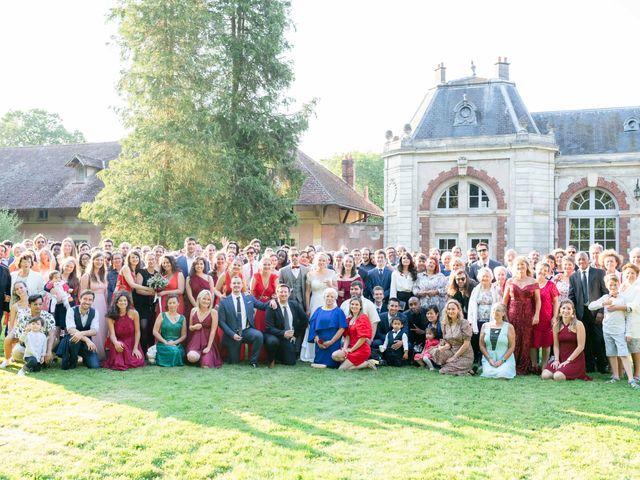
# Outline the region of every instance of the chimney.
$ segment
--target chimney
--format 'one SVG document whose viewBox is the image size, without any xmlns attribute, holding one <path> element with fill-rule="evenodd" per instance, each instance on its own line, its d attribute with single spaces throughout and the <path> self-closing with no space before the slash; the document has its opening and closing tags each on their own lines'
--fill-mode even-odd
<svg viewBox="0 0 640 480">
<path fill-rule="evenodd" d="M 347 154 L 342 161 L 342 178 L 351 188 L 355 188 L 355 168 L 354 161 L 351 154 Z"/>
<path fill-rule="evenodd" d="M 435 76 L 436 76 L 435 80 L 437 85 L 443 84 L 446 83 L 446 68 L 444 64 L 445 63 L 440 63 L 435 70 Z"/>
<path fill-rule="evenodd" d="M 363 196 L 366 199 L 364 200 L 369 200 L 369 189 L 368 185 L 365 185 L 364 187 Z"/>
<path fill-rule="evenodd" d="M 496 75 L 498 79 L 505 80 L 509 80 L 509 65 L 510 65 L 507 61 L 507 57 L 501 58 L 503 57 L 498 57 L 498 60 L 496 64 Z"/>
</svg>

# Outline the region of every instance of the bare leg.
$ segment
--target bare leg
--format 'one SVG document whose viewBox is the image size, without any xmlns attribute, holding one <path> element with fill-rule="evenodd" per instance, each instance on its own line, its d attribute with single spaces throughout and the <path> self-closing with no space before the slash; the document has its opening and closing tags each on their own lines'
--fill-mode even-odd
<svg viewBox="0 0 640 480">
<path fill-rule="evenodd" d="M 531 348 L 530 351 L 531 368 L 534 369 L 538 367 L 538 349 Z"/>
<path fill-rule="evenodd" d="M 631 382 L 632 380 L 633 382 L 633 374 L 631 362 L 629 357 L 625 357 L 618 357 L 623 365 L 624 370 L 627 376 L 627 381 Z"/>
<path fill-rule="evenodd" d="M 349 360 L 345 359 L 341 365 L 340 364 L 339 370 L 346 370 L 353 369 L 357 368 Z"/>
<path fill-rule="evenodd" d="M 615 380 L 620 378 L 618 366 L 618 357 L 608 357 L 609 362 L 610 364 L 612 376 Z"/>
<path fill-rule="evenodd" d="M 187 354 L 187 360 L 191 363 L 197 363 L 200 359 L 200 355 L 198 352 L 194 351 L 189 351 Z"/>
<path fill-rule="evenodd" d="M 637 352 L 632 354 L 634 369 L 634 377 L 640 377 L 640 352 Z"/>
<path fill-rule="evenodd" d="M 544 369 L 541 374 L 541 379 L 544 380 L 554 379 L 554 374 L 550 370 Z"/>
<path fill-rule="evenodd" d="M 544 347 L 540 350 L 542 350 L 541 364 L 541 368 L 544 368 L 547 364 L 549 360 L 550 354 L 550 347 Z"/>
<path fill-rule="evenodd" d="M 566 380 L 566 376 L 561 372 L 560 373 L 559 371 L 554 373 L 553 378 L 556 381 L 564 381 Z"/>
</svg>

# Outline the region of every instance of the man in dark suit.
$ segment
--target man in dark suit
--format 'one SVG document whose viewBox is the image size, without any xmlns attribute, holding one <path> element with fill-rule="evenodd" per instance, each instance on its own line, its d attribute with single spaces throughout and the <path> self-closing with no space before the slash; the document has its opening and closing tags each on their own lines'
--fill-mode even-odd
<svg viewBox="0 0 640 480">
<path fill-rule="evenodd" d="M 295 365 L 308 323 L 308 319 L 301 305 L 296 301 L 290 299 L 290 290 L 288 285 L 280 284 L 277 289 L 277 295 L 278 301 L 275 309 L 268 309 L 266 313 L 266 327 L 264 335 L 264 343 L 267 351 L 269 368 L 274 368 L 276 359 L 286 365 Z"/>
<path fill-rule="evenodd" d="M 372 295 L 373 297 L 373 303 L 379 315 L 388 311 L 387 303 L 384 302 L 384 289 L 379 286 L 374 287 Z"/>
<path fill-rule="evenodd" d="M 286 284 L 290 290 L 290 297 L 301 305 L 305 305 L 306 293 L 306 277 L 308 272 L 308 268 L 300 264 L 300 251 L 292 249 L 290 253 L 290 264 L 280 269 L 278 274 L 279 276 L 278 282 L 282 284 Z"/>
<path fill-rule="evenodd" d="M 376 268 L 370 270 L 367 275 L 365 283 L 366 281 L 365 297 L 372 301 L 373 288 L 380 285 L 384 290 L 384 303 L 388 301 L 390 294 L 391 280 L 393 269 L 386 265 L 386 255 L 384 251 L 380 249 L 375 252 Z"/>
<path fill-rule="evenodd" d="M 379 348 L 384 342 L 388 332 L 392 330 L 391 324 L 394 318 L 402 318 L 403 324 L 403 331 L 408 334 L 408 327 L 406 319 L 402 312 L 400 310 L 400 304 L 397 298 L 390 298 L 388 304 L 388 311 L 380 314 L 380 321 L 373 340 L 371 346 L 372 351 L 378 352 Z M 399 345 L 395 347 L 397 348 L 401 347 L 401 341 L 398 341 Z"/>
<path fill-rule="evenodd" d="M 187 237 L 184 242 L 184 247 L 185 255 L 180 255 L 176 260 L 177 265 L 181 270 L 186 280 L 189 275 L 190 270 L 193 263 L 197 257 L 196 253 L 196 249 L 197 243 L 195 238 L 191 237 Z M 206 273 L 211 270 L 208 260 L 205 259 L 205 267 L 204 272 Z"/>
<path fill-rule="evenodd" d="M 468 275 L 474 280 L 479 281 L 477 277 L 477 271 L 484 267 L 489 268 L 493 273 L 493 269 L 497 267 L 502 265 L 500 262 L 489 258 L 488 245 L 481 242 L 476 245 L 476 250 L 480 259 L 470 265 Z"/>
<path fill-rule="evenodd" d="M 250 363 L 252 367 L 257 368 L 259 354 L 263 344 L 263 333 L 256 329 L 254 323 L 254 307 L 265 311 L 269 304 L 261 302 L 250 295 L 242 295 L 243 280 L 238 276 L 231 278 L 232 293 L 221 301 L 219 307 L 219 323 L 224 333 L 222 341 L 229 353 L 229 363 L 239 363 L 241 344 L 248 343 L 252 348 Z"/>
<path fill-rule="evenodd" d="M 426 338 L 426 330 L 429 325 L 426 315 L 426 308 L 421 306 L 420 301 L 417 297 L 411 297 L 409 300 L 409 309 L 404 314 L 406 319 L 404 328 L 408 330 L 409 352 L 409 358 L 413 359 L 413 354 L 422 352 L 422 351 Z"/>
<path fill-rule="evenodd" d="M 375 268 L 375 266 L 371 258 L 371 253 L 369 248 L 362 248 L 361 253 L 362 262 L 358 266 L 358 273 L 366 283 L 366 278 L 369 271 Z"/>
<path fill-rule="evenodd" d="M 579 252 L 577 256 L 578 269 L 570 277 L 569 299 L 574 302 L 577 318 L 583 322 L 586 336 L 584 353 L 585 353 L 586 372 L 593 372 L 597 369 L 600 373 L 606 373 L 608 361 L 606 355 L 602 327 L 602 321 L 603 315 L 602 311 L 593 312 L 588 309 L 588 304 L 609 293 L 604 283 L 605 271 L 589 266 L 589 255 L 585 252 Z"/>
</svg>

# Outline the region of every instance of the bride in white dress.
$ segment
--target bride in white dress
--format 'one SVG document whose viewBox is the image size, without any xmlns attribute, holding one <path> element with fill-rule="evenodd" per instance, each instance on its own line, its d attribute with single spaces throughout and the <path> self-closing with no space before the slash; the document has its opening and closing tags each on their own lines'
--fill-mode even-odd
<svg viewBox="0 0 640 480">
<path fill-rule="evenodd" d="M 310 319 L 315 310 L 324 304 L 324 292 L 326 288 L 337 288 L 337 277 L 335 272 L 327 268 L 328 262 L 328 256 L 323 253 L 315 254 L 314 263 L 314 269 L 307 274 L 306 281 L 306 295 L 307 313 Z M 309 330 L 307 326 L 303 340 L 301 349 L 300 360 L 306 362 L 313 362 L 315 357 L 315 344 L 307 342 Z"/>
</svg>

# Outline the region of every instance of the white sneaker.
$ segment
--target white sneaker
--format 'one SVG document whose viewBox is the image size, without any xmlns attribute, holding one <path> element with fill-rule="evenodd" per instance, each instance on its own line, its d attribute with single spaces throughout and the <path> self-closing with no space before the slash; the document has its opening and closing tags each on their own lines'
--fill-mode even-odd
<svg viewBox="0 0 640 480">
<path fill-rule="evenodd" d="M 25 376 L 26 373 L 22 367 L 17 373 L 17 376 Z"/>
<path fill-rule="evenodd" d="M 4 369 L 5 368 L 7 367 L 9 363 L 8 360 L 5 359 L 1 364 L 0 362 L 0 368 Z"/>
</svg>

